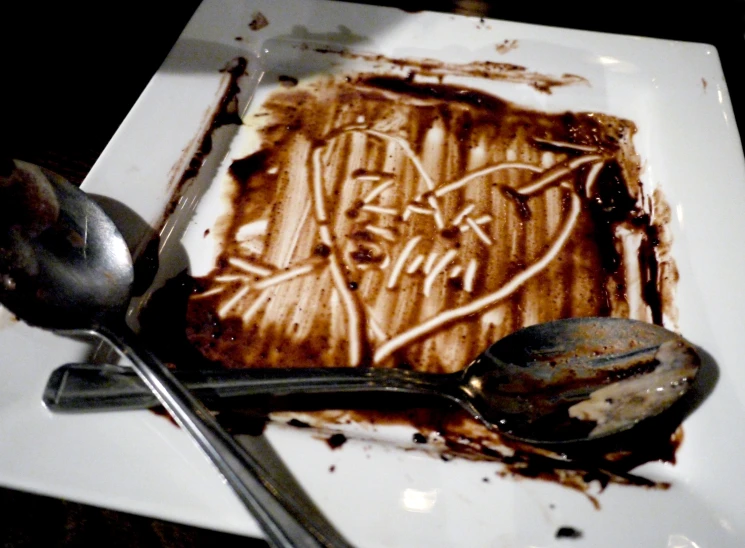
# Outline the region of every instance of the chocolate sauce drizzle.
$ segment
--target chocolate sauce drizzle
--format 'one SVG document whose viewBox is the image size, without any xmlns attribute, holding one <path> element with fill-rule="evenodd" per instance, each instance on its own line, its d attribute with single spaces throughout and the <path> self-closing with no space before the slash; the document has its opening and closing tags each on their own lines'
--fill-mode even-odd
<svg viewBox="0 0 745 548">
<path fill-rule="evenodd" d="M 529 323 L 573 316 L 608 315 L 634 317 L 660 323 L 674 312 L 666 275 L 674 266 L 660 261 L 662 246 L 670 245 L 655 213 L 657 202 L 644 195 L 632 142 L 634 123 L 598 113 L 549 114 L 522 108 L 484 92 L 451 85 L 390 76 L 357 75 L 283 87 L 269 96 L 256 114 L 260 148 L 233 162 L 229 171 L 233 206 L 215 270 L 197 281 L 182 275 L 177 285 L 188 303 L 168 306 L 185 320 L 172 331 L 178 343 L 163 351 L 181 368 L 186 363 L 229 367 L 306 366 L 386 366 L 441 372 L 460 370 L 488 344 Z M 359 411 L 358 420 L 405 422 L 418 428 L 417 444 L 431 449 L 430 434 L 440 436 L 442 454 L 501 461 L 507 473 L 550 479 L 584 491 L 592 481 L 654 485 L 628 472 L 641 461 L 673 459 L 677 424 L 656 431 L 658 443 L 634 447 L 627 457 L 617 459 L 616 448 L 579 452 L 567 463 L 557 455 L 506 441 L 453 409 L 397 411 L 395 405 L 386 412 Z M 329 411 L 315 416 L 333 424 L 336 415 Z M 635 249 L 621 234 L 634 234 Z M 290 408 L 317 407 L 292 401 Z M 378 398 L 370 408 L 385 406 Z"/>
</svg>

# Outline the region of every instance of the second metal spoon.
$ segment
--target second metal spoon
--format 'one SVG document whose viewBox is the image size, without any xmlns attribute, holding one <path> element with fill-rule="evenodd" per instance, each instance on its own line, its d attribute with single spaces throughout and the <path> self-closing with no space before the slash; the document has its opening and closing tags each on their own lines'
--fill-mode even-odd
<svg viewBox="0 0 745 548">
<path fill-rule="evenodd" d="M 615 318 L 576 318 L 539 324 L 517 331 L 494 344 L 463 371 L 450 374 L 429 374 L 405 370 L 372 368 L 252 369 L 184 372 L 178 378 L 207 401 L 250 395 L 280 395 L 353 392 L 394 392 L 441 396 L 455 402 L 485 424 L 503 433 L 526 442 L 544 444 L 573 442 L 596 439 L 627 430 L 643 420 L 659 414 L 680 398 L 689 388 L 699 368 L 700 358 L 694 348 L 680 336 L 661 327 L 644 322 Z M 45 391 L 44 402 L 53 411 L 84 411 L 150 407 L 159 403 L 127 367 L 69 364 L 54 371 Z"/>
<path fill-rule="evenodd" d="M 31 325 L 71 336 L 94 335 L 105 340 L 131 361 L 137 374 L 214 464 L 240 499 L 258 521 L 273 546 L 349 546 L 346 541 L 312 504 L 299 494 L 283 490 L 259 459 L 248 452 L 222 428 L 207 408 L 180 383 L 126 324 L 125 315 L 131 296 L 134 275 L 132 259 L 125 241 L 114 224 L 90 197 L 58 175 L 23 162 L 13 161 L 0 172 L 3 205 L 11 213 L 0 220 L 0 252 L 0 302 L 18 317 Z"/>
</svg>

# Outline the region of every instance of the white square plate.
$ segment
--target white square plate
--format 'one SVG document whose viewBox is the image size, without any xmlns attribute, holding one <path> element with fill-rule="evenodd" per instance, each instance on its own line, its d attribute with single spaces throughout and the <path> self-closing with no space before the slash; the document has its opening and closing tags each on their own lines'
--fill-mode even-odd
<svg viewBox="0 0 745 548">
<path fill-rule="evenodd" d="M 179 244 L 168 240 L 192 220 L 198 187 L 220 177 L 233 135 L 229 125 L 213 133 L 213 151 L 178 203 L 170 204 L 189 162 L 199 148 L 228 80 L 221 68 L 240 55 L 248 59 L 248 74 L 240 83 L 242 108 L 276 84 L 269 74 L 324 70 L 294 45 L 318 43 L 399 58 L 432 58 L 447 62 L 488 61 L 514 63 L 545 74 L 580 74 L 590 85 L 564 86 L 546 95 L 524 85 L 490 82 L 486 89 L 520 104 L 548 110 L 596 110 L 635 121 L 639 129 L 634 143 L 643 160 L 643 182 L 662 188 L 673 210 L 674 253 L 680 272 L 678 307 L 682 334 L 712 355 L 719 368 L 718 384 L 703 405 L 685 422 L 685 438 L 675 465 L 647 464 L 637 472 L 673 485 L 666 491 L 612 485 L 597 495 L 599 510 L 586 495 L 548 482 L 497 478 L 498 464 L 443 460 L 376 441 L 352 439 L 335 452 L 307 431 L 269 426 L 266 436 L 319 506 L 348 538 L 357 546 L 599 546 L 720 547 L 745 545 L 745 476 L 739 463 L 745 446 L 745 374 L 738 342 L 745 330 L 745 293 L 741 288 L 743 265 L 740 243 L 745 235 L 745 164 L 718 56 L 712 46 L 566 30 L 458 16 L 308 0 L 205 0 L 84 183 L 84 190 L 118 201 L 153 226 L 159 226 L 166 208 L 175 210 L 161 237 L 166 247 Z M 85 345 L 26 327 L 0 312 L 0 346 L 3 350 L 0 392 L 0 482 L 7 486 L 241 534 L 260 535 L 258 527 L 185 434 L 161 418 L 145 411 L 96 415 L 54 416 L 42 406 L 40 397 L 49 373 L 63 362 L 85 360 L 91 350 Z M 583 531 L 579 540 L 556 539 L 556 531 L 564 525 Z M 255 31 L 248 26 L 258 11 L 265 15 L 270 25 Z M 496 45 L 517 39 L 517 47 L 501 54 Z M 125 231 L 131 240 L 143 239 L 144 233 L 133 227 Z"/>
</svg>

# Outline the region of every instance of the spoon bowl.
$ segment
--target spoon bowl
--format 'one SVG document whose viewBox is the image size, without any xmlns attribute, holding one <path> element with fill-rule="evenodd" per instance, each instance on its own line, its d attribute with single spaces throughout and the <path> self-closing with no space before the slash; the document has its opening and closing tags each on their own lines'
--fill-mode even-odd
<svg viewBox="0 0 745 548">
<path fill-rule="evenodd" d="M 130 300 L 130 289 L 134 279 L 132 259 L 126 244 L 114 224 L 95 202 L 89 199 L 76 187 L 70 184 L 57 174 L 23 162 L 15 161 L 20 166 L 11 177 L 16 185 L 38 185 L 46 190 L 35 194 L 41 197 L 28 206 L 41 210 L 50 209 L 49 200 L 57 199 L 53 207 L 57 215 L 47 217 L 47 226 L 31 226 L 23 224 L 8 227 L 8 245 L 2 246 L 9 252 L 0 265 L 3 282 L 0 286 L 0 301 L 12 312 L 31 325 L 47 329 L 64 330 L 86 329 L 117 315 L 123 315 Z"/>
<path fill-rule="evenodd" d="M 539 324 L 522 329 L 500 340 L 481 355 L 463 372 L 457 388 L 465 394 L 474 414 L 487 424 L 495 425 L 500 431 L 520 440 L 541 444 L 564 443 L 593 440 L 624 432 L 640 422 L 661 414 L 689 390 L 701 364 L 700 356 L 692 345 L 676 333 L 651 323 L 621 318 L 573 318 Z"/>
</svg>

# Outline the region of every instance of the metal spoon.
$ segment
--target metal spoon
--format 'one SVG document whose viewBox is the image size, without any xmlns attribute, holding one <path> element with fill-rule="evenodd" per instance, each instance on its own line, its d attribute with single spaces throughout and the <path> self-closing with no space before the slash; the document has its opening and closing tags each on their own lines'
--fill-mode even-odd
<svg viewBox="0 0 745 548">
<path fill-rule="evenodd" d="M 132 259 L 124 240 L 111 220 L 85 193 L 57 175 L 24 162 L 0 162 L 0 200 L 5 210 L 21 209 L 23 214 L 11 214 L 0 221 L 0 268 L 0 302 L 21 319 L 32 325 L 68 335 L 94 334 L 110 343 L 132 362 L 134 369 L 158 399 L 212 461 L 259 523 L 271 543 L 277 546 L 349 546 L 314 507 L 294 492 L 283 490 L 263 465 L 222 429 L 208 409 L 195 398 L 139 340 L 126 324 L 125 318 L 133 277 Z"/>
<path fill-rule="evenodd" d="M 488 426 L 515 438 L 532 443 L 563 443 L 597 439 L 628 430 L 636 424 L 665 410 L 689 389 L 700 365 L 699 355 L 689 343 L 671 331 L 645 322 L 614 318 L 577 318 L 540 324 L 517 331 L 494 344 L 463 371 L 450 374 L 428 374 L 405 370 L 373 368 L 257 369 L 177 372 L 178 377 L 206 401 L 253 395 L 276 395 L 354 392 L 396 392 L 439 395 L 454 401 Z M 158 403 L 127 367 L 108 365 L 103 367 L 69 363 L 53 372 L 44 394 L 44 403 L 54 411 L 85 411 L 151 407 Z"/>
</svg>

